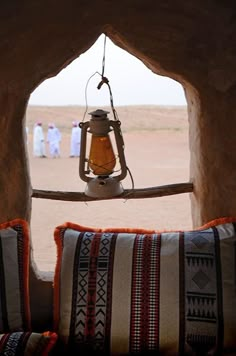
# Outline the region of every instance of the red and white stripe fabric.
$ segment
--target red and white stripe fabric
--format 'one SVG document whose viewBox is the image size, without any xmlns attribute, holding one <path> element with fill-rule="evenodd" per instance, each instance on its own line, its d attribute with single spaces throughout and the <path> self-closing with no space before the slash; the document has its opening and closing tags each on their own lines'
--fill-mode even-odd
<svg viewBox="0 0 236 356">
<path fill-rule="evenodd" d="M 71 352 L 77 351 L 81 354 L 89 352 L 99 352 L 105 355 L 149 354 L 155 352 L 165 355 L 189 354 L 193 353 L 204 354 L 217 351 L 221 355 L 226 348 L 236 350 L 235 332 L 236 328 L 236 246 L 235 219 L 220 219 L 194 231 L 158 232 L 136 229 L 93 229 L 70 223 L 63 224 L 55 229 L 55 238 L 58 256 L 54 284 L 54 324 L 60 338 L 66 342 Z"/>
</svg>

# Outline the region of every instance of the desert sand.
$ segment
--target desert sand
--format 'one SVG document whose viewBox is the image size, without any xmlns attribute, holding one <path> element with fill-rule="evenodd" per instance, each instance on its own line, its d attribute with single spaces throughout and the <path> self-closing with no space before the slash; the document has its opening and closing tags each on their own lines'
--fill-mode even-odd
<svg viewBox="0 0 236 356">
<path fill-rule="evenodd" d="M 56 259 L 56 248 L 53 235 L 55 227 L 69 221 L 81 225 L 91 227 L 121 227 L 144 228 L 160 230 L 191 229 L 192 225 L 189 193 L 170 196 L 146 199 L 126 200 L 119 199 L 86 203 L 82 202 L 67 202 L 33 198 L 32 203 L 31 230 L 34 253 L 34 258 L 39 269 L 43 271 L 54 271 Z M 125 144 L 126 161 L 132 175 L 135 188 L 158 186 L 189 181 L 189 147 L 187 107 L 132 106 L 116 108 L 121 123 Z M 81 121 L 85 115 L 85 120 L 90 119 L 83 107 L 51 107 L 29 106 L 26 115 L 26 124 L 29 128 L 28 149 L 29 166 L 32 188 L 37 189 L 83 192 L 85 188 L 86 183 L 80 180 L 78 172 L 79 164 L 78 158 L 70 158 L 70 135 L 73 120 Z M 61 157 L 56 159 L 50 158 L 45 159 L 33 157 L 32 151 L 33 131 L 34 124 L 38 120 L 42 121 L 44 132 L 46 137 L 49 122 L 54 122 L 62 132 Z M 131 189 L 132 185 L 130 175 L 122 183 L 125 189 Z M 49 151 L 46 144 L 47 156 Z M 112 114 L 108 115 L 112 120 Z"/>
</svg>

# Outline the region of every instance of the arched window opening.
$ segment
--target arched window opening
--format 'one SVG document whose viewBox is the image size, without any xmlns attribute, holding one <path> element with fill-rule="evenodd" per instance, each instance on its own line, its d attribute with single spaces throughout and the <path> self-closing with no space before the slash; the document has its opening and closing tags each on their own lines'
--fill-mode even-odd
<svg viewBox="0 0 236 356">
<path fill-rule="evenodd" d="M 182 86 L 169 78 L 155 75 L 139 60 L 117 47 L 107 38 L 105 75 L 109 80 L 112 90 L 114 102 L 122 126 L 127 164 L 133 176 L 135 189 L 189 181 L 189 159 L 187 106 Z M 85 88 L 87 83 L 87 100 L 89 109 L 100 108 L 110 110 L 109 94 L 106 88 L 96 89 L 101 77 L 94 75 L 88 83 L 88 78 L 96 72 L 101 71 L 103 50 L 103 36 L 100 36 L 94 45 L 55 77 L 45 81 L 32 93 L 26 115 L 26 123 L 28 130 L 28 149 L 32 187 L 36 189 L 83 192 L 86 184 L 80 180 L 78 172 L 79 159 L 70 157 L 70 144 L 72 121 L 82 121 L 85 110 Z M 99 227 L 135 227 L 161 230 L 192 228 L 189 194 L 180 194 L 154 199 L 122 200 L 108 200 L 83 203 L 33 199 L 31 226 L 35 260 L 40 270 L 53 270 L 56 258 L 56 252 L 53 233 L 55 227 L 67 221 L 71 221 L 84 226 Z M 33 129 L 37 121 L 41 121 L 45 137 L 47 141 L 48 124 L 53 123 L 61 130 L 60 158 L 53 159 L 49 157 L 49 148 L 46 142 L 46 160 L 33 156 Z M 131 181 L 129 175 L 122 184 L 127 189 L 131 189 Z"/>
</svg>

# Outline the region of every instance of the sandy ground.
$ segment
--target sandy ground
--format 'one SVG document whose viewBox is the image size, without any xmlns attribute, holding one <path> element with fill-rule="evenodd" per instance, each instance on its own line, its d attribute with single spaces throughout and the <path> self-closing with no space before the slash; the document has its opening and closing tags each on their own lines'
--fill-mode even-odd
<svg viewBox="0 0 236 356">
<path fill-rule="evenodd" d="M 69 221 L 85 226 L 96 227 L 133 227 L 157 229 L 192 229 L 189 193 L 170 196 L 158 198 L 129 200 L 113 200 L 87 203 L 79 202 L 66 202 L 38 199 L 33 199 L 32 206 L 32 213 L 31 228 L 34 250 L 34 257 L 40 270 L 53 271 L 55 267 L 56 255 L 56 250 L 53 233 L 55 227 Z M 124 124 L 124 135 L 126 160 L 133 177 L 135 188 L 148 187 L 189 181 L 189 163 L 188 126 L 186 108 L 134 108 L 122 108 L 122 115 L 129 117 L 129 121 Z M 85 183 L 80 180 L 78 173 L 79 162 L 77 158 L 69 158 L 71 122 L 76 114 L 74 108 L 68 108 L 68 112 L 61 113 L 62 109 L 55 109 L 31 107 L 27 115 L 27 124 L 29 128 L 28 149 L 30 171 L 32 187 L 36 189 L 71 191 L 84 191 Z M 40 117 L 42 119 L 45 135 L 48 122 L 56 122 L 62 131 L 61 158 L 55 159 L 49 158 L 43 159 L 32 157 L 32 135 L 33 123 Z M 129 175 L 123 182 L 124 188 L 128 189 L 132 187 Z M 71 110 L 74 113 L 68 114 Z M 148 125 L 146 118 L 149 118 Z M 54 117 L 59 117 L 57 121 Z"/>
</svg>

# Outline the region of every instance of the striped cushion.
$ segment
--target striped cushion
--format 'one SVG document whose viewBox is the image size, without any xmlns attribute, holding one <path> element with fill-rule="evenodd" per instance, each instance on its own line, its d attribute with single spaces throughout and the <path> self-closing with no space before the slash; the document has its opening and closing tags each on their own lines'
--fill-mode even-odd
<svg viewBox="0 0 236 356">
<path fill-rule="evenodd" d="M 186 354 L 202 354 L 215 351 L 220 354 L 228 349 L 236 350 L 236 237 L 234 220 L 225 218 L 212 222 L 197 230 L 191 231 L 163 232 L 123 229 L 93 229 L 70 223 L 59 226 L 54 230 L 58 256 L 54 284 L 54 315 L 55 329 L 67 345 L 71 354 L 76 350 L 82 355 L 88 352 L 99 351 L 103 354 L 113 355 L 146 354 L 156 352 L 169 355 Z"/>
<path fill-rule="evenodd" d="M 0 355 L 28 356 L 32 355 L 37 356 L 47 356 L 52 349 L 55 343 L 56 343 L 57 337 L 56 333 L 48 332 L 43 333 L 23 332 L 11 332 L 13 333 L 0 334 Z"/>
<path fill-rule="evenodd" d="M 6 333 L 16 331 L 29 330 L 30 326 L 29 291 L 29 239 L 29 234 L 27 222 L 19 219 L 15 220 L 0 224 L 0 333 Z"/>
</svg>

